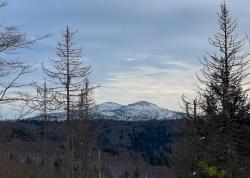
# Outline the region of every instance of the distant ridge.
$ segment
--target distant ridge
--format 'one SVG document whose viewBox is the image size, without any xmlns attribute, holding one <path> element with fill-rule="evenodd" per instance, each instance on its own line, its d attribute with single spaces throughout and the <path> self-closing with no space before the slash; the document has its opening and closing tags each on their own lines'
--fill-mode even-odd
<svg viewBox="0 0 250 178">
<path fill-rule="evenodd" d="M 158 120 L 170 120 L 179 119 L 183 118 L 184 114 L 180 112 L 177 112 L 169 110 L 165 108 L 160 107 L 155 104 L 145 101 L 139 101 L 134 103 L 126 105 L 122 105 L 114 102 L 107 102 L 100 104 L 96 105 L 91 109 L 91 113 L 92 113 L 95 119 L 117 120 L 118 121 L 137 121 Z M 60 121 L 62 121 L 66 119 L 66 113 L 64 112 L 59 112 L 57 113 L 53 113 L 49 114 L 49 119 L 55 121 L 55 120 Z M 42 119 L 38 116 L 34 117 L 28 119 L 34 120 L 37 120 Z"/>
<path fill-rule="evenodd" d="M 97 119 L 102 119 L 121 120 L 126 121 L 151 120 L 166 120 L 179 119 L 183 117 L 183 113 L 172 111 L 158 106 L 152 103 L 145 101 L 139 101 L 125 106 L 115 103 L 108 102 L 97 105 L 93 108 L 93 112 Z"/>
</svg>

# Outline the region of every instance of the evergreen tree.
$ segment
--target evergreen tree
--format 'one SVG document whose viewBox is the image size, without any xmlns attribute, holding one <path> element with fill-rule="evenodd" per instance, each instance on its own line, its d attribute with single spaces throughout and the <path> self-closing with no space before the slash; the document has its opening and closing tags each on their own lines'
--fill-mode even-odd
<svg viewBox="0 0 250 178">
<path fill-rule="evenodd" d="M 205 148 L 206 153 L 203 159 L 208 162 L 212 162 L 216 166 L 226 170 L 228 178 L 243 177 L 246 175 L 246 170 L 250 168 L 242 161 L 246 159 L 246 152 L 249 152 L 249 143 L 247 140 L 250 135 L 246 128 L 247 124 L 249 121 L 248 115 L 249 111 L 249 101 L 247 97 L 247 90 L 244 90 L 244 79 L 248 76 L 247 69 L 248 60 L 246 58 L 249 54 L 242 52 L 244 47 L 246 38 L 239 38 L 235 31 L 236 27 L 236 22 L 230 15 L 225 3 L 221 5 L 218 22 L 219 24 L 219 32 L 214 35 L 214 37 L 209 39 L 210 44 L 216 48 L 217 52 L 207 54 L 201 62 L 203 63 L 202 75 L 198 78 L 202 85 L 199 87 L 200 91 L 200 97 L 199 106 L 201 110 L 201 114 L 205 124 L 202 126 L 203 132 L 206 134 L 204 138 Z"/>
</svg>

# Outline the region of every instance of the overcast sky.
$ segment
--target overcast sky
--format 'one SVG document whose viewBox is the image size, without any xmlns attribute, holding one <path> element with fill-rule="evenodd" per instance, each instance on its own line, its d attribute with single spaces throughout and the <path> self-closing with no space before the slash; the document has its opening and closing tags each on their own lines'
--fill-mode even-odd
<svg viewBox="0 0 250 178">
<path fill-rule="evenodd" d="M 205 52 L 214 50 L 208 44 L 207 38 L 217 31 L 217 11 L 219 10 L 220 0 L 122 0 L 10 0 L 8 5 L 0 13 L 2 20 L 11 25 L 20 25 L 22 31 L 26 32 L 31 37 L 51 33 L 51 37 L 40 42 L 31 50 L 20 51 L 19 57 L 28 63 L 38 67 L 42 61 L 49 65 L 49 58 L 54 58 L 57 42 L 61 40 L 61 33 L 68 24 L 70 28 L 78 30 L 76 41 L 83 49 L 84 58 L 85 62 L 92 65 L 93 72 L 91 76 L 92 82 L 101 86 L 95 93 L 96 103 L 111 101 L 126 104 L 141 100 L 145 100 L 173 110 L 180 110 L 180 96 L 184 94 L 191 97 L 195 95 L 196 73 L 200 70 L 199 57 L 203 56 Z M 246 0 L 228 1 L 228 6 L 238 23 L 238 31 L 242 34 L 250 34 L 250 1 Z M 44 77 L 39 68 L 35 72 L 30 79 L 39 80 Z"/>
</svg>

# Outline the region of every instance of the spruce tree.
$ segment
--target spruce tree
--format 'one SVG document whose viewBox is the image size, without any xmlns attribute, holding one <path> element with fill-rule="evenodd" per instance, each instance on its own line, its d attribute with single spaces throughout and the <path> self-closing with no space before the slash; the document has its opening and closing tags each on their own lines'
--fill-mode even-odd
<svg viewBox="0 0 250 178">
<path fill-rule="evenodd" d="M 201 61 L 203 65 L 200 76 L 198 78 L 201 83 L 199 90 L 200 97 L 199 106 L 201 110 L 201 114 L 204 121 L 203 132 L 206 133 L 205 139 L 206 155 L 202 161 L 204 160 L 211 163 L 216 166 L 226 170 L 228 178 L 244 177 L 249 165 L 244 164 L 246 153 L 249 152 L 249 143 L 247 139 L 250 135 L 246 128 L 249 121 L 248 117 L 249 109 L 249 101 L 247 97 L 247 89 L 244 89 L 244 79 L 248 76 L 247 69 L 248 60 L 247 59 L 248 53 L 242 52 L 247 38 L 240 38 L 236 32 L 236 21 L 231 17 L 228 9 L 225 3 L 221 5 L 221 9 L 218 15 L 219 32 L 213 35 L 215 36 L 209 39 L 210 44 L 218 51 L 212 53 L 208 53 Z"/>
</svg>

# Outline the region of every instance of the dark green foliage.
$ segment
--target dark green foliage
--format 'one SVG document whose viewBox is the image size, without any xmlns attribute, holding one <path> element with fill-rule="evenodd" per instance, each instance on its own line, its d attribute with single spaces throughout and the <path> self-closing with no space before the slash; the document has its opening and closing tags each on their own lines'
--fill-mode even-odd
<svg viewBox="0 0 250 178">
<path fill-rule="evenodd" d="M 237 35 L 236 28 L 236 22 L 230 15 L 228 8 L 224 2 L 221 6 L 218 18 L 219 28 L 220 29 L 210 41 L 210 42 L 217 51 L 213 53 L 209 53 L 204 58 L 202 62 L 203 65 L 202 74 L 203 79 L 200 80 L 204 86 L 200 92 L 201 96 L 200 107 L 205 123 L 202 129 L 206 133 L 204 142 L 206 149 L 206 155 L 202 159 L 212 163 L 218 167 L 227 170 L 228 176 L 229 178 L 238 177 L 244 177 L 242 169 L 248 165 L 244 164 L 241 160 L 247 159 L 245 154 L 243 157 L 242 153 L 249 152 L 250 148 L 249 141 L 249 132 L 246 132 L 246 124 L 249 120 L 248 116 L 250 105 L 247 93 L 249 91 L 244 89 L 245 80 L 248 75 L 247 70 L 249 61 L 247 58 L 249 54 L 242 51 L 245 44 L 245 38 L 240 39 Z"/>
<path fill-rule="evenodd" d="M 249 153 L 250 147 L 249 136 L 249 113 L 250 105 L 248 97 L 248 89 L 243 85 L 249 81 L 245 80 L 248 75 L 249 53 L 244 53 L 244 46 L 246 42 L 246 38 L 240 38 L 236 31 L 236 21 L 231 17 L 225 1 L 221 6 L 218 16 L 219 31 L 214 34 L 213 38 L 209 38 L 209 43 L 214 47 L 215 51 L 210 53 L 206 53 L 201 62 L 203 66 L 201 70 L 201 74 L 198 78 L 200 82 L 199 91 L 199 98 L 191 102 L 184 100 L 188 118 L 191 122 L 187 129 L 188 139 L 184 140 L 185 146 L 182 150 L 183 153 L 185 151 L 185 160 L 181 159 L 176 169 L 186 169 L 184 176 L 189 177 L 195 172 L 199 172 L 198 167 L 203 165 L 203 171 L 207 170 L 210 175 L 214 174 L 219 170 L 226 170 L 227 174 L 227 178 L 245 178 L 249 173 L 249 164 L 248 160 L 250 155 Z M 214 166 L 210 167 L 204 164 L 197 164 L 202 160 Z M 204 177 L 204 176 L 197 174 L 197 177 Z"/>
<path fill-rule="evenodd" d="M 171 128 L 167 123 L 167 121 L 159 121 L 137 122 L 127 122 L 119 121 L 121 122 L 111 121 L 106 121 L 109 125 L 104 124 L 102 130 L 103 130 L 100 136 L 98 141 L 103 151 L 112 155 L 119 155 L 119 149 L 124 148 L 128 149 L 132 157 L 139 154 L 145 160 L 152 165 L 165 165 L 170 166 L 169 160 L 169 156 L 172 152 L 171 145 L 173 142 L 172 138 L 173 132 Z"/>
<path fill-rule="evenodd" d="M 149 125 L 144 127 L 139 127 L 133 128 L 131 133 L 129 135 L 131 142 L 131 146 L 128 148 L 141 154 L 143 158 L 144 158 L 152 165 L 165 165 L 169 166 L 168 157 L 170 153 L 171 155 L 171 145 L 172 141 L 171 139 L 171 135 L 164 125 L 157 126 L 153 126 Z"/>
</svg>

